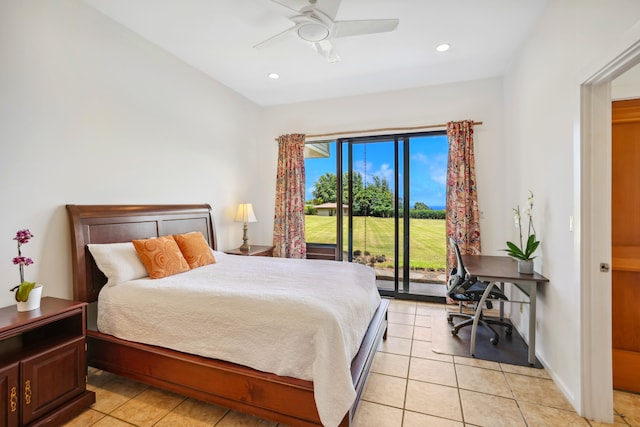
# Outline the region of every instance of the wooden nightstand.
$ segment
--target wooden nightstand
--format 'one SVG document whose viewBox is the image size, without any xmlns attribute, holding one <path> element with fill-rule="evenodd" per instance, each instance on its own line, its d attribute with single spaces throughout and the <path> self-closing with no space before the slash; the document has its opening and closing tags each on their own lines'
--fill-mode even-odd
<svg viewBox="0 0 640 427">
<path fill-rule="evenodd" d="M 240 251 L 238 248 L 226 251 L 225 253 L 234 255 L 253 256 L 261 256 L 272 257 L 273 246 L 261 245 L 251 245 L 249 251 Z"/>
<path fill-rule="evenodd" d="M 85 339 L 86 303 L 48 297 L 41 299 L 41 308 L 31 311 L 17 312 L 15 305 L 0 309 L 0 394 L 7 399 L 0 402 L 0 422 L 3 426 L 14 427 L 26 425 L 60 425 L 82 412 L 95 402 L 95 392 L 86 389 L 86 377 L 87 373 Z"/>
</svg>

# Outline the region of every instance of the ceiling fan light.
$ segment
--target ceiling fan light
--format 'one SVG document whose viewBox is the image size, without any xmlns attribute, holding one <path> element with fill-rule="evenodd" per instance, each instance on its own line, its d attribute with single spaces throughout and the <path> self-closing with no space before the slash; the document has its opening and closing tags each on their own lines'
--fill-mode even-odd
<svg viewBox="0 0 640 427">
<path fill-rule="evenodd" d="M 311 42 L 316 42 L 321 41 L 327 39 L 330 33 L 329 29 L 325 26 L 318 23 L 308 23 L 300 26 L 297 31 L 299 37 L 306 41 Z"/>
</svg>

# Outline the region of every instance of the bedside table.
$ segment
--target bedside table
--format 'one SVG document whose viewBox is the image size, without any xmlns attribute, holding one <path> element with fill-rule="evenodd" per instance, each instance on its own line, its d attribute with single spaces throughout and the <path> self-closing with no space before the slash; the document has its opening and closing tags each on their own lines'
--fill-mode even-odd
<svg viewBox="0 0 640 427">
<path fill-rule="evenodd" d="M 225 251 L 225 253 L 234 255 L 251 256 L 261 256 L 272 257 L 273 246 L 261 245 L 250 245 L 250 251 L 242 251 L 237 248 L 231 250 Z"/>
<path fill-rule="evenodd" d="M 40 309 L 17 313 L 15 305 L 0 309 L 0 347 L 2 351 L 2 358 L 0 362 L 0 393 L 4 398 L 0 405 L 1 422 L 3 426 L 14 427 L 26 425 L 61 425 L 82 412 L 96 401 L 94 391 L 86 389 L 86 333 L 85 324 L 87 303 L 48 297 L 42 297 Z"/>
</svg>

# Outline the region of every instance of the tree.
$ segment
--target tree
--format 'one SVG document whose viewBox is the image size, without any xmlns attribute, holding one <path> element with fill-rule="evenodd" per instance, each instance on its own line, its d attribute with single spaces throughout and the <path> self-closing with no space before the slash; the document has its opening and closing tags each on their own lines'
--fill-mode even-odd
<svg viewBox="0 0 640 427">
<path fill-rule="evenodd" d="M 369 185 L 366 189 L 370 192 L 371 208 L 371 215 L 378 217 L 390 217 L 393 213 L 393 194 L 390 189 L 387 179 L 383 177 L 373 176 L 373 185 Z"/>
<path fill-rule="evenodd" d="M 356 202 L 359 207 L 359 212 L 354 211 L 354 214 L 369 216 L 386 217 L 391 216 L 393 212 L 393 194 L 391 191 L 387 180 L 378 176 L 373 176 L 373 182 L 368 184 L 360 191 L 354 195 L 354 206 Z"/>
<path fill-rule="evenodd" d="M 414 209 L 417 210 L 432 210 L 429 206 L 422 202 L 416 202 L 414 205 Z"/>
<path fill-rule="evenodd" d="M 330 203 L 336 203 L 336 192 L 337 182 L 336 175 L 328 172 L 318 178 L 318 179 L 314 184 L 314 188 L 313 195 L 317 204 Z"/>
<path fill-rule="evenodd" d="M 390 189 L 389 184 L 386 178 L 377 176 L 373 176 L 373 182 L 365 185 L 363 175 L 357 171 L 352 174 L 352 180 L 351 184 L 352 192 L 351 210 L 353 215 L 368 215 L 380 217 L 390 217 L 393 213 L 393 194 Z M 332 203 L 336 203 L 337 176 L 328 172 L 318 178 L 314 185 L 313 195 L 315 199 L 315 204 Z M 349 203 L 348 194 L 349 184 L 349 177 L 348 173 L 344 173 L 342 183 L 342 195 L 344 204 Z"/>
<path fill-rule="evenodd" d="M 352 215 L 363 215 L 363 207 L 361 204 L 361 199 L 360 195 L 364 188 L 362 173 L 357 172 L 352 173 L 352 191 L 353 199 L 351 205 Z M 349 186 L 348 177 L 348 173 L 344 173 L 343 178 L 343 201 L 345 204 L 349 203 L 348 196 L 348 190 Z"/>
</svg>

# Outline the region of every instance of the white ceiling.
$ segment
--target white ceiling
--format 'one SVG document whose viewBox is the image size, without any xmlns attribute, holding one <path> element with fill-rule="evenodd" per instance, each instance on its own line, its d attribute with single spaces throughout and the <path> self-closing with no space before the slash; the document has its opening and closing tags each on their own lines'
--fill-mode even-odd
<svg viewBox="0 0 640 427">
<path fill-rule="evenodd" d="M 342 0 L 335 20 L 349 20 L 399 18 L 399 27 L 393 32 L 334 39 L 333 46 L 339 51 L 342 61 L 330 64 L 307 43 L 294 37 L 264 49 L 253 49 L 254 45 L 292 26 L 288 18 L 293 12 L 269 0 L 84 0 L 91 6 L 175 56 L 260 105 L 266 106 L 393 90 L 498 76 L 502 75 L 511 58 L 525 39 L 542 12 L 548 0 Z M 444 53 L 435 52 L 435 46 L 443 42 L 451 44 L 451 49 Z M 277 72 L 281 77 L 277 80 L 268 79 L 268 73 Z M 323 2 L 336 0 L 318 0 L 317 6 L 321 11 Z"/>
</svg>

